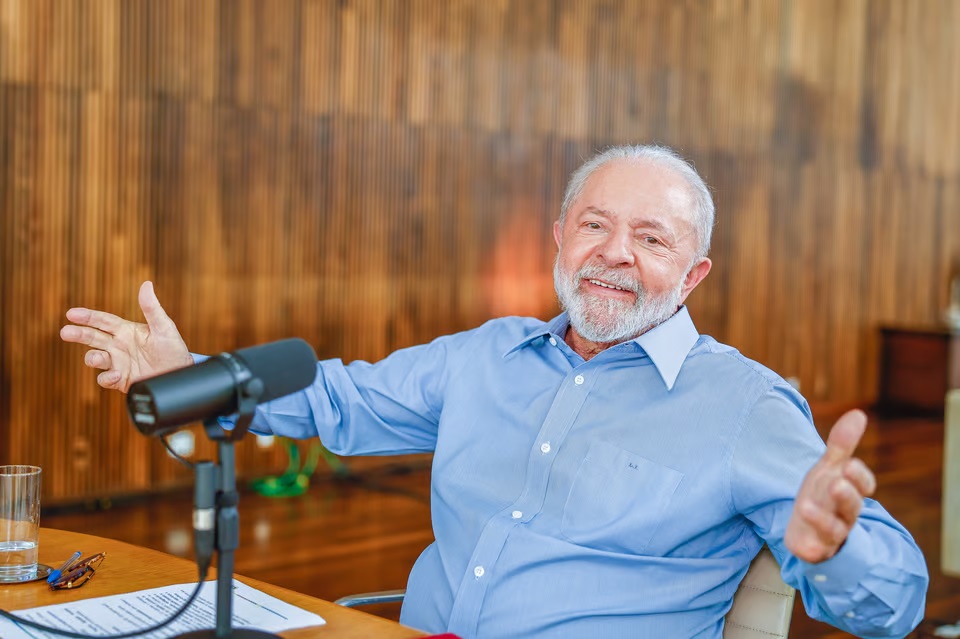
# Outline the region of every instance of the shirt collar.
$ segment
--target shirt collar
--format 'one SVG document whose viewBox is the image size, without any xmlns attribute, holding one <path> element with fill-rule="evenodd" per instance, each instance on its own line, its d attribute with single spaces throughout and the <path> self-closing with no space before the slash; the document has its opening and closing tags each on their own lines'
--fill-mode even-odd
<svg viewBox="0 0 960 639">
<path fill-rule="evenodd" d="M 669 319 L 631 341 L 641 348 L 650 358 L 657 369 L 668 390 L 672 389 L 687 356 L 699 339 L 699 334 L 689 314 L 688 308 L 684 305 Z M 505 356 L 526 346 L 538 338 L 546 338 L 553 336 L 562 340 L 566 333 L 569 323 L 568 315 L 564 312 L 526 335 L 521 341 L 507 352 Z"/>
<path fill-rule="evenodd" d="M 672 389 L 687 356 L 699 339 L 699 334 L 690 317 L 688 308 L 684 305 L 669 319 L 633 340 L 646 352 L 656 367 L 668 390 Z"/>
</svg>

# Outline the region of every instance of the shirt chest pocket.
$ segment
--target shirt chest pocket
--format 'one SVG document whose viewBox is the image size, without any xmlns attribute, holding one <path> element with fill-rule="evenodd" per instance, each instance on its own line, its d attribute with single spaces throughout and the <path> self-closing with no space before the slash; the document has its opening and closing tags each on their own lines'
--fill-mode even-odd
<svg viewBox="0 0 960 639">
<path fill-rule="evenodd" d="M 592 443 L 573 480 L 562 514 L 561 531 L 564 537 L 577 544 L 602 550 L 638 554 L 644 551 L 663 519 L 663 515 L 683 477 L 681 472 L 661 465 L 608 443 L 599 440 Z"/>
</svg>

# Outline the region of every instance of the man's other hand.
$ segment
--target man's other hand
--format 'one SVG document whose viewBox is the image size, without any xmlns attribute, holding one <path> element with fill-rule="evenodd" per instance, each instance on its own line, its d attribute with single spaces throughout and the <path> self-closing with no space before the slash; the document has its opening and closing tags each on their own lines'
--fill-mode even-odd
<svg viewBox="0 0 960 639">
<path fill-rule="evenodd" d="M 784 539 L 787 549 L 797 557 L 808 562 L 817 563 L 830 558 L 839 550 L 853 527 L 861 510 L 864 498 L 873 494 L 877 484 L 874 475 L 864 463 L 852 456 L 866 429 L 867 417 L 861 410 L 853 410 L 846 413 L 834 424 L 828 436 L 826 452 L 806 476 L 799 490 Z"/>
<path fill-rule="evenodd" d="M 193 361 L 188 349 L 175 325 L 160 304 L 150 281 L 142 283 L 138 298 L 146 323 L 133 322 L 105 312 L 83 308 L 71 308 L 66 313 L 67 319 L 73 323 L 62 328 L 59 334 L 64 341 L 84 344 L 92 348 L 84 355 L 85 366 L 103 371 L 97 377 L 98 385 L 108 389 L 115 389 L 125 393 L 134 382 L 172 370 L 192 365 Z"/>
</svg>

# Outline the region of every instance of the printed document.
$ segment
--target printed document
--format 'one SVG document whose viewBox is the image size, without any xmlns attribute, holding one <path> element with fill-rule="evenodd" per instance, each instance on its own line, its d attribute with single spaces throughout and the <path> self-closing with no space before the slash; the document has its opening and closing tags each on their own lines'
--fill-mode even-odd
<svg viewBox="0 0 960 639">
<path fill-rule="evenodd" d="M 12 611 L 17 616 L 52 627 L 92 635 L 110 635 L 130 632 L 153 626 L 168 618 L 186 602 L 196 587 L 194 583 L 175 585 L 128 593 L 22 610 Z M 277 599 L 238 581 L 234 581 L 232 628 L 252 628 L 274 633 L 295 628 L 322 625 L 325 621 L 322 617 Z M 180 616 L 164 628 L 142 636 L 151 639 L 157 639 L 182 634 L 189 631 L 216 628 L 216 581 L 206 581 L 194 603 Z M 41 631 L 0 617 L 0 636 L 4 639 L 36 639 L 41 636 L 56 639 L 57 635 Z"/>
</svg>

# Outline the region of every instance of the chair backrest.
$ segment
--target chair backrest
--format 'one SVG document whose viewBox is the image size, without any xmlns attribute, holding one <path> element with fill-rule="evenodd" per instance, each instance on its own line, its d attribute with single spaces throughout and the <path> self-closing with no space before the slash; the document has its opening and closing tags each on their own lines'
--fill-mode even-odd
<svg viewBox="0 0 960 639">
<path fill-rule="evenodd" d="M 795 590 L 783 582 L 780 575 L 780 567 L 768 548 L 764 546 L 752 562 L 735 595 L 732 606 L 725 619 L 723 639 L 758 639 L 787 638 L 793 609 Z"/>
<path fill-rule="evenodd" d="M 945 405 L 943 469 L 942 478 L 943 483 L 942 502 L 941 566 L 942 572 L 948 575 L 960 577 L 960 388 L 947 391 Z"/>
</svg>

